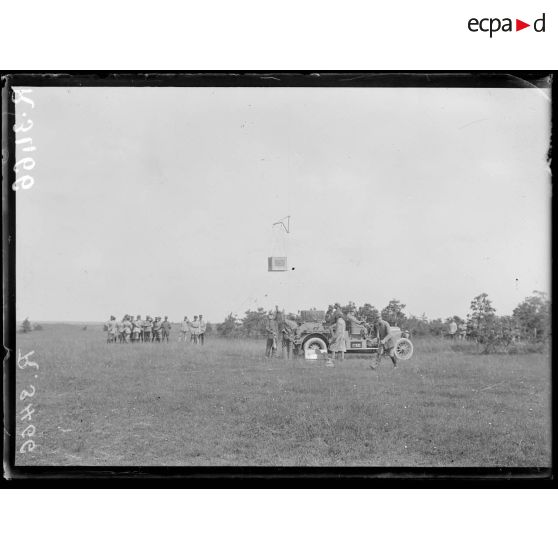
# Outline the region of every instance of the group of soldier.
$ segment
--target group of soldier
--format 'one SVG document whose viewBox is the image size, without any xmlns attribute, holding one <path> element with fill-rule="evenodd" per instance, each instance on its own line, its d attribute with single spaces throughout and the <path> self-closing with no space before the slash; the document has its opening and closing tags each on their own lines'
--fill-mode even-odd
<svg viewBox="0 0 558 558">
<path fill-rule="evenodd" d="M 207 324 L 202 315 L 194 316 L 194 318 L 191 322 L 186 315 L 182 321 L 179 341 L 185 342 L 189 339 L 191 343 L 196 344 L 204 345 L 205 339 L 205 335 L 207 328 Z"/>
<path fill-rule="evenodd" d="M 333 313 L 333 318 L 335 322 L 333 329 L 334 336 L 329 348 L 329 356 L 325 366 L 334 366 L 334 362 L 338 353 L 340 356 L 340 360 L 344 360 L 344 355 L 346 351 L 346 322 L 349 322 L 349 326 L 351 334 L 361 332 L 363 325 L 367 331 L 369 327 L 370 331 L 372 337 L 376 337 L 378 341 L 378 349 L 374 359 L 370 365 L 371 369 L 376 369 L 379 365 L 383 356 L 388 355 L 393 364 L 393 369 L 397 368 L 397 360 L 395 354 L 395 343 L 391 333 L 391 329 L 390 324 L 379 315 L 375 319 L 370 327 L 365 320 L 357 318 L 353 311 L 349 311 L 345 316 L 338 306 Z M 402 337 L 409 337 L 408 331 L 403 331 Z"/>
<path fill-rule="evenodd" d="M 114 343 L 118 342 L 122 343 L 155 342 L 169 342 L 172 326 L 166 315 L 163 320 L 160 316 L 153 318 L 147 315 L 144 320 L 138 314 L 135 319 L 132 315 L 126 314 L 119 322 L 114 316 L 110 316 L 110 320 L 105 325 L 107 333 L 107 343 Z M 202 315 L 195 316 L 192 322 L 185 316 L 180 328 L 179 341 L 184 341 L 189 340 L 194 344 L 204 344 L 205 334 L 207 325 Z"/>
<path fill-rule="evenodd" d="M 267 316 L 265 327 L 266 335 L 266 358 L 276 357 L 278 353 L 278 344 L 281 343 L 282 358 L 291 359 L 294 353 L 295 340 L 298 323 L 292 317 L 288 317 L 276 307 L 275 312 L 270 310 Z"/>
<path fill-rule="evenodd" d="M 458 339 L 461 340 L 465 340 L 467 335 L 467 326 L 465 322 L 463 322 L 458 325 L 455 320 L 451 320 L 451 321 L 448 325 L 448 332 L 447 334 L 450 339 L 454 340 Z"/>
<path fill-rule="evenodd" d="M 294 316 L 287 317 L 276 307 L 275 311 L 268 311 L 265 327 L 266 335 L 266 358 L 278 357 L 279 343 L 281 346 L 282 359 L 291 359 L 295 351 L 295 341 L 297 330 L 299 325 Z M 335 366 L 334 362 L 339 354 L 339 360 L 344 360 L 347 344 L 346 340 L 347 322 L 349 322 L 350 331 L 362 331 L 362 326 L 369 327 L 364 320 L 358 319 L 353 311 L 344 315 L 340 308 L 335 308 L 330 325 L 332 333 L 332 338 L 326 358 L 326 366 Z M 372 325 L 372 333 L 378 340 L 378 349 L 376 357 L 371 366 L 374 370 L 379 365 L 383 356 L 388 355 L 392 362 L 395 369 L 397 367 L 397 360 L 395 354 L 395 343 L 391 335 L 391 328 L 387 321 L 378 316 Z M 403 337 L 410 338 L 407 330 L 401 333 Z"/>
</svg>

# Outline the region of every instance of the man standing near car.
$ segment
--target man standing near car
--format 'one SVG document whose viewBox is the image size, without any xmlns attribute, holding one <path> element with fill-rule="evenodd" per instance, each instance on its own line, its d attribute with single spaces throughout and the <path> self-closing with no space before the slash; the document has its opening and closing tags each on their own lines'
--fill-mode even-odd
<svg viewBox="0 0 558 558">
<path fill-rule="evenodd" d="M 266 347 L 266 358 L 275 357 L 277 350 L 278 326 L 276 316 L 273 311 L 269 311 L 266 321 L 265 331 L 267 336 Z"/>
<path fill-rule="evenodd" d="M 298 326 L 297 322 L 292 319 L 292 316 L 286 318 L 285 316 L 279 324 L 281 336 L 282 348 L 282 358 L 289 360 L 292 358 L 294 346 L 294 343 L 296 335 L 296 331 Z"/>
<path fill-rule="evenodd" d="M 395 355 L 395 344 L 391 334 L 391 329 L 388 322 L 380 317 L 378 317 L 375 322 L 375 331 L 378 342 L 378 350 L 375 361 L 369 366 L 373 369 L 376 369 L 380 364 L 382 356 L 387 353 L 392 361 L 395 370 L 397 367 L 397 361 Z"/>
</svg>

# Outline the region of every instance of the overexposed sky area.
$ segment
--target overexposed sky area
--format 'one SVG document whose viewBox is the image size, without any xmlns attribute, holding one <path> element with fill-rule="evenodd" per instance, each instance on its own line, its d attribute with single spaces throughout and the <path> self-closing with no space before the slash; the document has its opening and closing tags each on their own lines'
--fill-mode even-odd
<svg viewBox="0 0 558 558">
<path fill-rule="evenodd" d="M 229 313 L 277 305 L 291 311 L 314 307 L 325 309 L 331 302 L 369 302 L 381 309 L 394 297 L 407 304 L 407 312 L 432 318 L 466 314 L 472 297 L 487 291 L 499 314 L 506 314 L 534 290 L 550 290 L 550 175 L 546 161 L 550 130 L 550 91 L 534 89 L 348 88 L 34 88 L 30 95 L 36 106 L 17 104 L 17 123 L 33 119 L 31 135 L 35 149 L 34 187 L 17 192 L 17 319 L 91 321 L 106 320 L 112 314 L 168 315 L 172 320 L 201 313 L 210 321 L 220 321 Z M 290 272 L 268 273 L 267 256 L 288 256 Z M 290 214 L 292 231 L 287 235 L 271 224 Z"/>
</svg>

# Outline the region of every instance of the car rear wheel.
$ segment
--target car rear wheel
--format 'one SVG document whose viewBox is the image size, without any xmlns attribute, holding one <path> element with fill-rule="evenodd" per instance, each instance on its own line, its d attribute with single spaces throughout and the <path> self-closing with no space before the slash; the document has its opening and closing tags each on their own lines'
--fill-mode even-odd
<svg viewBox="0 0 558 558">
<path fill-rule="evenodd" d="M 310 349 L 314 350 L 327 351 L 327 345 L 325 341 L 321 337 L 317 337 L 313 336 L 305 340 L 303 344 L 303 349 L 305 350 Z"/>
<path fill-rule="evenodd" d="M 396 357 L 400 360 L 409 360 L 412 356 L 414 348 L 410 340 L 405 338 L 401 338 L 396 342 L 395 349 L 395 353 Z"/>
</svg>

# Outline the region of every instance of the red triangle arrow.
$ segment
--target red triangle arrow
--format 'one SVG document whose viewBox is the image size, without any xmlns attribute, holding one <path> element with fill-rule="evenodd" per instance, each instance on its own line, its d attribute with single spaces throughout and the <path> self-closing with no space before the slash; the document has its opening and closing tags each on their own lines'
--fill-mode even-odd
<svg viewBox="0 0 558 558">
<path fill-rule="evenodd" d="M 530 26 L 531 25 L 522 21 L 523 20 L 516 19 L 516 31 L 519 31 L 526 28 Z"/>
</svg>

